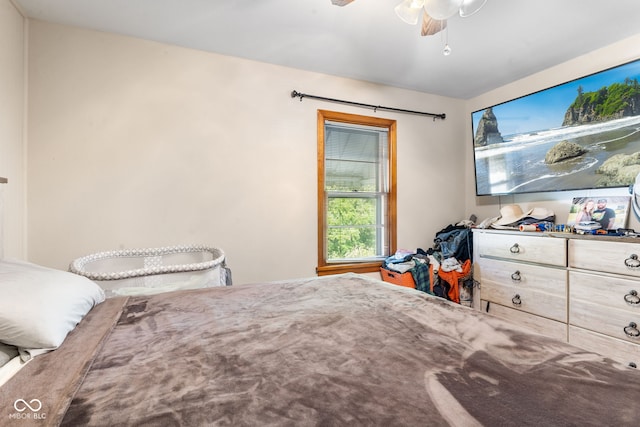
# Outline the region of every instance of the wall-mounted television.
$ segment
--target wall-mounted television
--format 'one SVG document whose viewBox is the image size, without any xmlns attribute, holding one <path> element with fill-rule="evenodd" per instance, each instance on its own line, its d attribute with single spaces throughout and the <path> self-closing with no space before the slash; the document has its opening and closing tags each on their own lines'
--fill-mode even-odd
<svg viewBox="0 0 640 427">
<path fill-rule="evenodd" d="M 640 63 L 639 59 L 471 113 L 473 138 L 476 191 L 478 196 L 622 187 L 632 185 L 640 170 Z"/>
</svg>

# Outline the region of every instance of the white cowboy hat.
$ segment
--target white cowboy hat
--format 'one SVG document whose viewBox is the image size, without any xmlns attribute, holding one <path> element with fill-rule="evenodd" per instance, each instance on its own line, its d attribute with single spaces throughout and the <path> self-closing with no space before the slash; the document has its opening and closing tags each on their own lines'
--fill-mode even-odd
<svg viewBox="0 0 640 427">
<path fill-rule="evenodd" d="M 554 212 L 545 208 L 539 207 L 534 207 L 529 214 L 528 217 L 534 218 L 540 220 L 555 216 Z"/>
<path fill-rule="evenodd" d="M 494 225 L 503 226 L 507 225 L 512 224 L 530 215 L 534 209 L 531 209 L 525 212 L 521 208 L 519 205 L 504 205 L 500 210 L 500 218 L 492 224 Z"/>
</svg>

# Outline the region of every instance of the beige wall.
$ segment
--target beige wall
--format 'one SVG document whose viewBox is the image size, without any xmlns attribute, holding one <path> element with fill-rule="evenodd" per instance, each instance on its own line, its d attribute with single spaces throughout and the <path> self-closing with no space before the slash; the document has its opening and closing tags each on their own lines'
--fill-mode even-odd
<svg viewBox="0 0 640 427">
<path fill-rule="evenodd" d="M 265 64 L 126 37 L 34 21 L 29 24 L 29 51 L 28 252 L 30 261 L 64 269 L 72 259 L 95 251 L 192 243 L 213 245 L 224 249 L 236 283 L 314 276 L 316 264 L 316 110 L 325 109 L 392 118 L 398 120 L 398 245 L 404 248 L 431 247 L 435 231 L 464 217 L 464 175 L 457 162 L 466 145 L 462 101 Z M 291 90 L 371 104 L 448 114 L 444 122 L 421 116 L 381 112 L 306 99 L 302 102 L 290 97 Z"/>
<path fill-rule="evenodd" d="M 1 64 L 0 90 L 11 94 L 11 126 L 2 123 L 2 168 L 17 168 L 16 188 L 6 220 L 11 229 L 5 251 L 18 255 L 28 247 L 28 260 L 63 269 L 72 259 L 96 251 L 202 242 L 225 249 L 236 283 L 312 276 L 316 265 L 316 112 L 319 108 L 398 119 L 399 248 L 431 247 L 435 231 L 475 213 L 481 219 L 498 214 L 500 205 L 511 203 L 552 208 L 563 217 L 573 193 L 536 194 L 495 198 L 474 196 L 470 112 L 640 57 L 640 37 L 633 38 L 505 86 L 468 101 L 462 101 L 113 35 L 35 21 L 29 21 L 28 49 L 22 50 L 24 22 L 7 0 L 0 0 Z M 373 104 L 448 114 L 444 122 L 424 117 L 380 112 L 307 99 L 302 102 L 289 96 L 291 90 Z M 22 95 L 25 50 L 28 54 L 28 217 L 24 211 L 22 169 Z M 627 194 L 625 189 L 608 191 L 608 195 Z M 23 220 L 29 233 L 25 243 Z"/>
<path fill-rule="evenodd" d="M 497 216 L 502 205 L 516 203 L 526 209 L 538 206 L 554 210 L 558 222 L 566 222 L 572 198 L 580 196 L 629 196 L 628 188 L 571 192 L 537 193 L 497 197 L 475 196 L 475 189 L 473 163 L 473 145 L 471 139 L 471 127 L 470 116 L 472 112 L 562 83 L 627 62 L 638 59 L 640 55 L 640 33 L 638 35 L 582 56 L 479 96 L 466 103 L 465 126 L 468 130 L 466 136 L 466 189 L 467 211 L 474 213 L 481 219 Z M 629 213 L 629 227 L 640 230 L 640 224 L 634 214 Z"/>
<path fill-rule="evenodd" d="M 25 203 L 26 199 L 24 150 L 25 144 L 23 133 L 24 126 L 25 94 L 25 21 L 20 13 L 9 0 L 0 0 L 0 176 L 8 178 L 9 184 L 0 184 L 0 217 L 1 221 L 0 228 L 4 235 L 2 247 L 0 253 L 7 257 L 26 258 L 26 216 Z"/>
</svg>

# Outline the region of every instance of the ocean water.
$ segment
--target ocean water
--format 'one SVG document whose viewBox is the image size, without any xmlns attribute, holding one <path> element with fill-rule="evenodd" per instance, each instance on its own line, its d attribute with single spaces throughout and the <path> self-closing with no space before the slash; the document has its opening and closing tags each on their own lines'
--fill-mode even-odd
<svg viewBox="0 0 640 427">
<path fill-rule="evenodd" d="M 589 189 L 599 187 L 598 181 L 604 176 L 595 172 L 607 159 L 616 154 L 631 154 L 640 151 L 640 115 L 601 123 L 542 130 L 529 133 L 503 136 L 504 143 L 475 148 L 476 180 L 478 194 L 506 194 L 510 193 Z M 564 140 L 577 143 L 589 151 L 585 154 L 577 158 L 550 165 L 545 164 L 544 159 L 547 152 L 558 143 Z"/>
</svg>

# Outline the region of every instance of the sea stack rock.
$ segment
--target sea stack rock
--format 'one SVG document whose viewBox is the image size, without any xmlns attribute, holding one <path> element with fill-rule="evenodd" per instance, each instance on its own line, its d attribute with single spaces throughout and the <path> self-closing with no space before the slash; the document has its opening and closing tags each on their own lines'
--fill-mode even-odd
<svg viewBox="0 0 640 427">
<path fill-rule="evenodd" d="M 631 154 L 618 154 L 614 155 L 605 161 L 595 172 L 601 176 L 596 184 L 598 186 L 625 186 L 633 184 L 638 174 L 640 174 L 640 152 L 636 152 Z"/>
<path fill-rule="evenodd" d="M 545 160 L 545 164 L 551 164 L 559 162 L 568 159 L 572 158 L 577 157 L 587 152 L 587 151 L 579 145 L 575 143 L 567 141 L 563 141 L 557 144 L 546 153 Z"/>
<path fill-rule="evenodd" d="M 570 126 L 601 122 L 628 117 L 640 115 L 640 84 L 637 79 L 626 78 L 624 82 L 616 82 L 607 87 L 603 87 L 593 92 L 583 92 L 582 87 L 579 86 L 577 96 L 565 113 L 562 126 Z"/>
<path fill-rule="evenodd" d="M 474 140 L 474 146 L 479 147 L 485 146 L 490 144 L 501 143 L 504 141 L 498 129 L 497 119 L 492 110 L 492 108 L 487 108 L 480 119 Z"/>
</svg>

